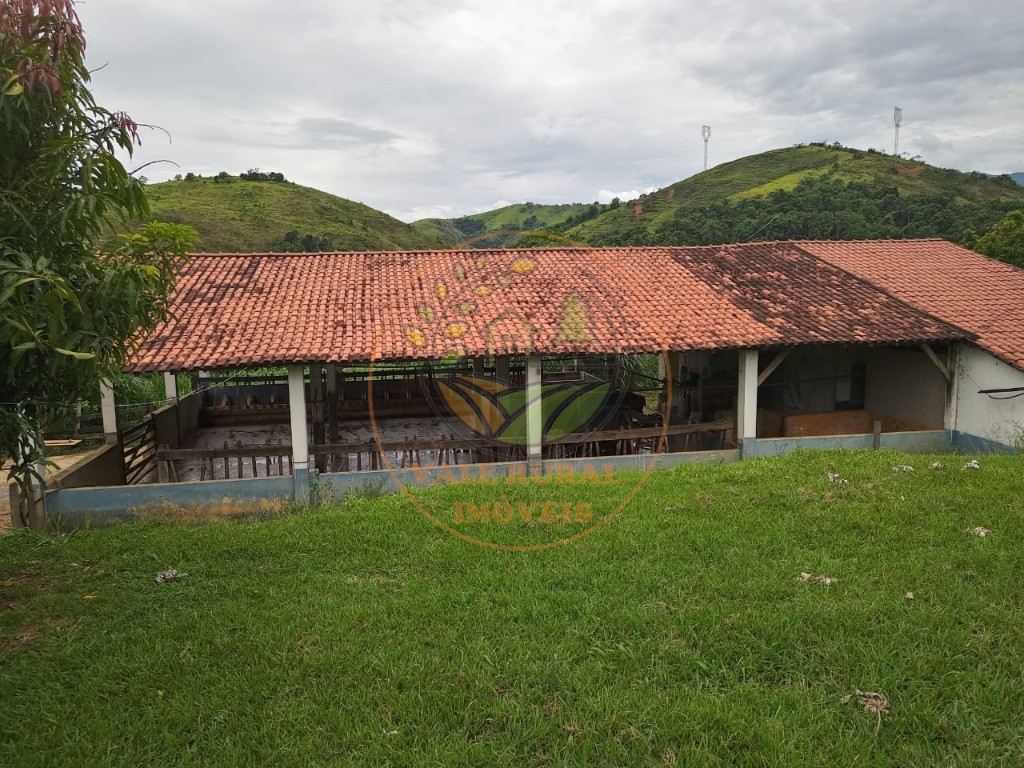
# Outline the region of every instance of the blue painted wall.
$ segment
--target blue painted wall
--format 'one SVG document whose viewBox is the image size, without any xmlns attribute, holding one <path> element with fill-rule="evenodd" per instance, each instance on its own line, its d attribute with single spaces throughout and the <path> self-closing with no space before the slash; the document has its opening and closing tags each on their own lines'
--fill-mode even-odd
<svg viewBox="0 0 1024 768">
<path fill-rule="evenodd" d="M 873 435 L 869 434 L 791 438 L 775 438 L 745 439 L 743 449 L 743 458 L 755 458 L 785 454 L 800 449 L 843 449 L 852 450 L 873 448 Z M 902 432 L 882 433 L 880 448 L 913 453 L 938 453 L 949 451 L 952 446 L 951 432 L 947 430 L 937 430 L 920 432 Z"/>
<path fill-rule="evenodd" d="M 162 508 L 223 507 L 258 504 L 262 502 L 286 503 L 291 501 L 293 492 L 292 477 L 272 477 L 214 481 L 79 488 L 51 491 L 46 494 L 46 514 L 50 520 L 63 526 L 97 525 L 131 518 L 146 510 L 158 510 Z"/>
<path fill-rule="evenodd" d="M 396 491 L 396 479 L 404 485 L 421 487 L 441 483 L 470 482 L 503 477 L 527 477 L 526 462 L 505 463 L 462 465 L 386 471 L 373 471 L 212 481 L 64 489 L 49 491 L 46 496 L 48 517 L 66 527 L 103 524 L 163 509 L 209 509 L 229 514 L 263 506 L 278 507 L 291 503 L 328 502 L 348 493 Z M 729 463 L 740 459 L 740 450 L 661 454 L 657 456 L 629 456 L 550 460 L 544 462 L 545 476 L 563 472 L 604 474 L 611 471 L 646 470 L 653 462 L 658 469 L 689 463 Z M 881 437 L 881 448 L 910 452 L 935 453 L 959 450 L 975 453 L 1016 451 L 1011 447 L 969 435 L 943 430 L 924 432 L 885 433 Z M 871 434 L 824 437 L 749 439 L 744 442 L 744 459 L 779 455 L 799 449 L 871 449 Z"/>
<path fill-rule="evenodd" d="M 989 453 L 1010 454 L 1019 453 L 1019 448 L 974 435 L 952 431 L 952 447 L 956 450 L 966 453 Z"/>
<path fill-rule="evenodd" d="M 527 478 L 527 465 L 524 461 L 507 463 L 471 464 L 411 469 L 334 473 L 326 473 L 311 479 L 313 498 L 323 498 L 328 493 L 397 491 L 399 482 L 404 486 L 424 487 L 444 483 L 470 482 L 508 477 Z M 566 471 L 603 475 L 608 472 L 628 470 L 645 470 L 653 463 L 656 468 L 666 468 L 688 463 L 708 463 L 715 464 L 730 463 L 739 459 L 739 451 L 729 450 L 650 455 L 561 459 L 544 461 L 544 475 L 551 475 Z M 324 491 L 329 487 L 331 492 Z"/>
</svg>

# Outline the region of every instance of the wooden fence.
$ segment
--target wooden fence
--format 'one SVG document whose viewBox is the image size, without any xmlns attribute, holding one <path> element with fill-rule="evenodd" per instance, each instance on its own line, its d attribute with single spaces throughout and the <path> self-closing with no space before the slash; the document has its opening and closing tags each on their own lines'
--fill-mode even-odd
<svg viewBox="0 0 1024 768">
<path fill-rule="evenodd" d="M 256 477 L 286 476 L 293 474 L 291 447 L 287 445 L 242 446 L 239 442 L 233 448 L 225 442 L 224 447 L 215 449 L 169 449 L 162 447 L 155 454 L 159 482 L 179 482 L 185 475 L 189 464 L 193 466 L 199 465 L 199 481 Z"/>
<path fill-rule="evenodd" d="M 527 459 L 525 446 L 500 444 L 484 438 L 442 437 L 436 439 L 393 442 L 340 443 L 310 446 L 311 464 L 320 456 L 322 466 L 329 472 L 365 471 L 522 460 Z M 735 423 L 730 419 L 705 423 L 573 433 L 545 440 L 543 455 L 549 459 L 647 454 L 665 451 L 668 437 L 684 436 L 683 450 L 700 449 L 690 440 L 702 434 L 717 434 L 719 447 L 728 447 L 734 439 Z M 158 449 L 154 454 L 160 482 L 178 482 L 199 465 L 199 480 L 292 475 L 291 447 L 287 445 L 230 446 L 225 442 L 224 447 L 215 449 Z"/>
<path fill-rule="evenodd" d="M 152 418 L 148 416 L 137 423 L 124 429 L 120 433 L 119 440 L 124 452 L 125 475 L 127 485 L 136 484 L 143 481 L 152 473 L 156 466 L 156 431 Z"/>
</svg>

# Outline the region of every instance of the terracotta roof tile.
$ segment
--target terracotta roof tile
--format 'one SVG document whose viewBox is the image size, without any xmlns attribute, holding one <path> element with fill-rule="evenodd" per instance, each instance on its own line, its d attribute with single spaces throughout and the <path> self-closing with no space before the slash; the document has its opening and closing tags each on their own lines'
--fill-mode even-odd
<svg viewBox="0 0 1024 768">
<path fill-rule="evenodd" d="M 977 345 L 1015 367 L 1024 371 L 1024 271 L 938 239 L 909 241 L 817 241 L 796 243 L 802 250 L 865 279 L 918 308 L 976 334 Z"/>
<path fill-rule="evenodd" d="M 144 339 L 128 370 L 143 372 L 313 362 L 347 362 L 392 359 L 438 359 L 450 354 L 581 353 L 629 353 L 810 344 L 905 343 L 970 337 L 963 330 L 927 314 L 789 242 L 697 248 L 627 248 L 295 254 L 195 254 L 181 274 L 172 301 L 173 318 Z"/>
</svg>

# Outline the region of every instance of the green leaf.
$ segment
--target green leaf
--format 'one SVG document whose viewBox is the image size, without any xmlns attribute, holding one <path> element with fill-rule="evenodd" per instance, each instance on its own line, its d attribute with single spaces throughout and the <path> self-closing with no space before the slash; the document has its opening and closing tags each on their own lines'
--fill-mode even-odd
<svg viewBox="0 0 1024 768">
<path fill-rule="evenodd" d="M 90 360 L 95 358 L 95 354 L 86 352 L 81 352 L 64 349 L 59 347 L 55 347 L 55 352 L 81 360 Z"/>
<path fill-rule="evenodd" d="M 605 383 L 589 388 L 574 388 L 575 397 L 568 401 L 557 411 L 553 408 L 549 417 L 548 403 L 545 399 L 546 434 L 549 437 L 555 437 L 575 432 L 592 420 L 599 413 L 611 390 L 611 384 Z"/>
</svg>

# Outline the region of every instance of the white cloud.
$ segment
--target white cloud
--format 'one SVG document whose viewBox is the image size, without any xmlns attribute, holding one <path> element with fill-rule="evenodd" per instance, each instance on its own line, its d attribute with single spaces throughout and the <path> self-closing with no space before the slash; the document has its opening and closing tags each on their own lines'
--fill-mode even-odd
<svg viewBox="0 0 1024 768">
<path fill-rule="evenodd" d="M 621 192 L 615 192 L 605 189 L 599 190 L 597 197 L 598 202 L 606 204 L 617 198 L 622 202 L 626 202 L 636 200 L 642 194 L 647 194 L 656 190 L 656 187 L 648 187 L 642 190 L 635 189 Z"/>
<path fill-rule="evenodd" d="M 613 180 L 622 199 L 694 174 L 704 167 L 700 124 L 711 123 L 710 165 L 793 143 L 826 140 L 864 147 L 891 147 L 893 105 L 904 107 L 902 149 L 948 167 L 1003 172 L 1024 170 L 1024 60 L 1018 53 L 1024 30 L 1018 0 L 981 0 L 968 4 L 905 0 L 896 12 L 890 0 L 864 0 L 855 4 L 810 4 L 803 0 L 711 0 L 700 5 L 672 0 L 388 0 L 295 0 L 286 6 L 270 0 L 103 0 L 79 5 L 89 38 L 89 66 L 109 65 L 94 75 L 94 91 L 100 103 L 169 130 L 174 143 L 153 132 L 134 162 L 170 158 L 188 172 L 233 171 L 258 166 L 412 220 L 424 211 L 472 212 L 495 200 L 581 202 Z M 178 172 L 168 165 L 151 167 L 153 180 Z"/>
</svg>

